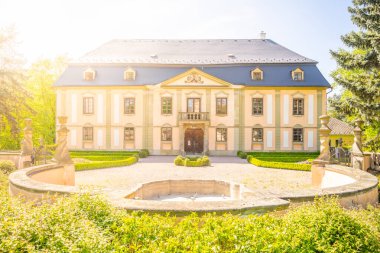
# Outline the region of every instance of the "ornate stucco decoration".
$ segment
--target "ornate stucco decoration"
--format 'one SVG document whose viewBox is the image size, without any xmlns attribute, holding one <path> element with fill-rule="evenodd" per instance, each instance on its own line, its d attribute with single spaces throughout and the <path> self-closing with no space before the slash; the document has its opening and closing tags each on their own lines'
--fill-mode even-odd
<svg viewBox="0 0 380 253">
<path fill-rule="evenodd" d="M 202 77 L 198 73 L 194 72 L 193 72 L 191 73 L 189 74 L 191 75 L 188 75 L 185 81 L 185 83 L 194 83 L 203 84 Z"/>
</svg>

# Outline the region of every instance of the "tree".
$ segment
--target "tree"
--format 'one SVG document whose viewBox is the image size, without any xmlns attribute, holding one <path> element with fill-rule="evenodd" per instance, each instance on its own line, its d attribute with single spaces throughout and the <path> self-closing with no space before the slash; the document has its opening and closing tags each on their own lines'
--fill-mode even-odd
<svg viewBox="0 0 380 253">
<path fill-rule="evenodd" d="M 66 66 L 67 58 L 61 56 L 51 60 L 47 59 L 39 60 L 31 66 L 27 73 L 26 87 L 32 98 L 28 100 L 28 104 L 36 113 L 29 116 L 33 120 L 34 142 L 37 143 L 38 139 L 42 137 L 46 143 L 50 144 L 54 143 L 55 135 L 56 102 L 54 90 L 52 89 L 52 85 L 61 74 Z"/>
<path fill-rule="evenodd" d="M 13 28 L 0 29 L 0 122 L 1 126 L 0 139 L 0 148 L 16 148 L 19 144 L 14 141 L 19 138 L 20 127 L 19 124 L 20 120 L 19 120 L 21 113 L 27 111 L 31 114 L 32 110 L 27 104 L 26 101 L 29 95 L 24 86 L 24 73 L 22 67 L 22 62 L 21 58 L 17 53 L 15 49 L 15 33 Z M 6 143 L 6 139 L 10 140 Z M 5 138 L 7 135 L 9 138 Z"/>
<path fill-rule="evenodd" d="M 347 120 L 351 120 L 357 117 L 361 117 L 365 120 L 367 127 L 367 137 L 376 139 L 380 137 L 380 0 L 353 0 L 353 7 L 349 7 L 348 11 L 351 13 L 351 18 L 353 23 L 358 26 L 359 30 L 351 32 L 341 37 L 342 41 L 349 49 L 340 49 L 336 51 L 329 51 L 338 64 L 338 69 L 333 72 L 332 76 L 335 82 L 334 86 L 339 86 L 343 88 L 342 94 L 334 96 L 329 100 L 330 104 L 330 108 L 334 111 L 334 116 Z M 370 140 L 368 143 L 374 144 L 374 140 Z"/>
</svg>

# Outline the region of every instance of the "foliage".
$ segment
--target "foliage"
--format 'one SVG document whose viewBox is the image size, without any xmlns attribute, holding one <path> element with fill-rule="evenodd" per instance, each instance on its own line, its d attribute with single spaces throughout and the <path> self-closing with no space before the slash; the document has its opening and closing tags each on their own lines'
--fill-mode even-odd
<svg viewBox="0 0 380 253">
<path fill-rule="evenodd" d="M 65 68 L 68 61 L 67 57 L 58 57 L 52 60 L 46 59 L 40 60 L 32 64 L 27 73 L 26 88 L 32 97 L 28 100 L 28 104 L 36 113 L 26 116 L 32 119 L 34 143 L 37 144 L 40 138 L 44 139 L 45 143 L 50 144 L 55 143 L 56 107 L 56 98 L 54 90 L 52 89 L 52 85 L 62 73 Z"/>
<path fill-rule="evenodd" d="M 24 73 L 22 69 L 23 62 L 21 58 L 17 53 L 15 47 L 16 44 L 15 39 L 15 32 L 13 28 L 8 28 L 6 29 L 0 29 L 0 149 L 16 149 L 19 147 L 19 143 L 13 139 L 20 139 L 20 131 L 21 127 L 19 123 L 22 116 L 23 111 L 32 112 L 32 110 L 26 102 L 29 94 L 25 88 L 24 81 Z M 9 142 L 5 137 L 12 136 Z"/>
<path fill-rule="evenodd" d="M 119 167 L 131 165 L 137 162 L 138 161 L 138 157 L 136 156 L 132 156 L 121 160 L 111 160 L 96 161 L 83 163 L 79 163 L 75 164 L 75 169 L 76 171 L 87 170 L 98 169 L 115 167 Z"/>
<path fill-rule="evenodd" d="M 342 36 L 342 40 L 351 50 L 340 49 L 336 51 L 331 51 L 332 56 L 337 62 L 339 68 L 332 73 L 335 82 L 334 86 L 343 88 L 342 93 L 329 99 L 330 112 L 336 117 L 344 121 L 352 122 L 356 118 L 364 118 L 367 128 L 365 132 L 367 144 L 374 151 L 379 146 L 380 128 L 380 46 L 379 40 L 380 36 L 380 22 L 378 10 L 379 2 L 376 0 L 353 0 L 353 7 L 348 7 L 353 23 L 359 27 L 359 31 L 354 31 Z M 370 141 L 376 137 L 376 142 Z"/>
<path fill-rule="evenodd" d="M 242 159 L 246 159 L 247 157 L 247 153 L 243 151 L 239 151 L 241 150 L 237 151 L 237 156 L 241 158 Z"/>
<path fill-rule="evenodd" d="M 311 169 L 311 164 L 299 164 L 293 163 L 277 162 L 263 161 L 253 157 L 252 155 L 248 155 L 247 157 L 247 161 L 252 164 L 259 167 L 271 168 L 280 169 L 297 170 L 306 171 L 310 171 Z"/>
<path fill-rule="evenodd" d="M 70 156 L 73 157 L 93 156 L 131 156 L 135 154 L 138 154 L 138 151 L 70 151 Z"/>
<path fill-rule="evenodd" d="M 15 164 L 11 161 L 7 160 L 1 160 L 0 163 L 0 171 L 5 174 L 9 174 L 14 171 L 16 170 Z"/>
<path fill-rule="evenodd" d="M 114 208 L 102 197 L 85 194 L 66 197 L 57 197 L 54 204 L 33 205 L 8 196 L 6 177 L 0 173 L 0 249 L 4 252 L 372 252 L 379 252 L 380 244 L 380 209 L 370 208 L 366 210 L 346 210 L 340 207 L 336 199 L 320 199 L 313 203 L 294 208 L 284 215 L 271 214 L 261 215 L 249 215 L 242 217 L 229 214 L 221 215 L 209 214 L 201 216 L 194 214 L 179 219 L 168 215 L 153 215 L 142 212 L 128 212 Z"/>
<path fill-rule="evenodd" d="M 210 161 L 208 157 L 209 156 L 201 156 L 203 157 L 196 156 L 192 156 L 184 157 L 180 155 L 179 155 L 175 158 L 174 163 L 174 164 L 178 166 L 197 167 L 208 166 L 210 165 Z"/>
<path fill-rule="evenodd" d="M 139 157 L 142 158 L 147 158 L 145 157 L 149 156 L 149 151 L 146 149 L 141 149 L 139 152 Z"/>
<path fill-rule="evenodd" d="M 263 161 L 277 162 L 292 163 L 307 161 L 310 159 L 314 159 L 318 157 L 319 156 L 319 152 L 248 152 L 247 155 L 250 155 L 254 157 Z"/>
</svg>

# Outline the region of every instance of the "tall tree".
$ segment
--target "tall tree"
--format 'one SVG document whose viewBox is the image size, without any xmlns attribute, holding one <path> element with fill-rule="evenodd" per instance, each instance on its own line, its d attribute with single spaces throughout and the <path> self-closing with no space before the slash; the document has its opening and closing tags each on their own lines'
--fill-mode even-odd
<svg viewBox="0 0 380 253">
<path fill-rule="evenodd" d="M 336 51 L 331 51 L 331 54 L 338 64 L 338 69 L 333 72 L 332 76 L 337 85 L 343 88 L 342 94 L 334 96 L 330 100 L 330 107 L 334 112 L 337 117 L 350 120 L 356 117 L 362 117 L 365 121 L 368 128 L 367 135 L 375 140 L 379 139 L 380 133 L 380 0 L 353 0 L 353 7 L 349 7 L 348 11 L 351 13 L 352 22 L 359 28 L 358 31 L 353 31 L 341 37 L 343 42 L 349 49 L 340 49 Z M 373 140 L 371 144 L 376 144 Z"/>
<path fill-rule="evenodd" d="M 22 60 L 15 50 L 15 33 L 13 28 L 7 28 L 5 29 L 0 29 L 0 119 L 2 127 L 1 128 L 0 136 L 3 141 L 0 141 L 0 148 L 17 148 L 17 144 L 13 140 L 18 139 L 20 127 L 18 123 L 21 113 L 27 111 L 32 113 L 32 109 L 28 106 L 26 101 L 29 96 L 24 86 L 24 73 L 22 67 Z M 5 142 L 4 136 L 11 136 L 12 139 L 8 142 Z"/>
<path fill-rule="evenodd" d="M 27 73 L 26 87 L 32 98 L 28 100 L 28 104 L 36 113 L 29 116 L 32 118 L 34 132 L 35 142 L 42 137 L 46 143 L 50 144 L 54 143 L 55 135 L 56 102 L 54 90 L 52 89 L 52 85 L 61 74 L 66 66 L 67 58 L 61 56 L 52 60 L 46 59 L 40 60 L 31 65 Z"/>
</svg>

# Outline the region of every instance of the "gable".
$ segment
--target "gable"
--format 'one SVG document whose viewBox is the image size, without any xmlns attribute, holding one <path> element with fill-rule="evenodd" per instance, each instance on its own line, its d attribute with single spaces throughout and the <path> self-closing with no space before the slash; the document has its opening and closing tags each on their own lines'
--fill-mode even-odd
<svg viewBox="0 0 380 253">
<path fill-rule="evenodd" d="M 168 87 L 230 87 L 232 84 L 228 82 L 216 77 L 195 68 L 186 71 L 165 81 L 161 83 L 161 86 Z"/>
</svg>

